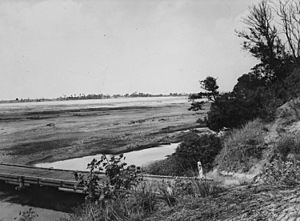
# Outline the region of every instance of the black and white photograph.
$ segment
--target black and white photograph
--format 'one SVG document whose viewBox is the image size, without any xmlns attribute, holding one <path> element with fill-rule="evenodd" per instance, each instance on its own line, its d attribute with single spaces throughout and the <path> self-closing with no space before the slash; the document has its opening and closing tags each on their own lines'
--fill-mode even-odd
<svg viewBox="0 0 300 221">
<path fill-rule="evenodd" d="M 300 0 L 0 0 L 0 221 L 300 221 Z"/>
</svg>

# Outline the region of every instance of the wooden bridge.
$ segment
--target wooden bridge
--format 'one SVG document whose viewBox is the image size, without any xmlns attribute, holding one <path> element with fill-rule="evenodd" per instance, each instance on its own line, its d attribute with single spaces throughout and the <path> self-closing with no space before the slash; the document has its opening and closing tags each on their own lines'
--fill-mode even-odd
<svg viewBox="0 0 300 221">
<path fill-rule="evenodd" d="M 83 192 L 83 186 L 78 186 L 75 190 L 76 179 L 75 181 L 74 172 L 76 171 L 66 170 L 52 169 L 32 167 L 31 166 L 21 165 L 8 164 L 0 163 L 0 180 L 6 183 L 15 185 L 20 188 L 31 186 L 31 185 L 57 188 L 64 191 Z"/>
<path fill-rule="evenodd" d="M 74 175 L 75 171 L 69 170 L 55 169 L 49 168 L 41 168 L 23 165 L 10 164 L 0 163 L 0 181 L 10 184 L 15 185 L 19 188 L 22 188 L 30 186 L 51 187 L 56 188 L 63 191 L 70 191 L 74 192 L 83 193 L 83 186 L 77 186 L 75 189 L 76 181 Z M 163 176 L 151 175 L 143 174 L 143 179 L 147 182 L 161 182 L 162 180 L 171 182 L 174 181 L 174 177 L 170 176 Z M 198 178 L 179 177 L 177 179 L 196 179 Z M 89 174 L 86 172 L 78 171 L 82 174 Z M 99 174 L 104 178 L 106 176 L 103 174 Z M 212 181 L 210 180 L 202 180 L 205 181 Z"/>
</svg>

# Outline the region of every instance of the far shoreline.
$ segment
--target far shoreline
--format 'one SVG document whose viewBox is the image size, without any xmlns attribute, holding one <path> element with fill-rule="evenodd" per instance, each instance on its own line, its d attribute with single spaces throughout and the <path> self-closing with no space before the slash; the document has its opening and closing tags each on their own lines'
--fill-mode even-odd
<svg viewBox="0 0 300 221">
<path fill-rule="evenodd" d="M 135 98 L 151 98 L 170 97 L 187 97 L 190 95 L 187 93 L 183 93 L 185 94 L 173 95 L 164 95 L 166 94 L 159 95 L 139 96 L 127 96 L 121 95 L 122 96 L 106 95 L 104 96 L 109 96 L 110 97 L 96 98 L 75 98 L 77 97 L 71 98 L 37 98 L 31 99 L 33 98 L 21 99 L 16 99 L 0 100 L 0 104 L 8 104 L 13 103 L 11 104 L 20 103 L 38 103 L 45 102 L 70 101 L 89 100 L 106 100 L 122 98 L 130 98 L 128 99 Z"/>
</svg>

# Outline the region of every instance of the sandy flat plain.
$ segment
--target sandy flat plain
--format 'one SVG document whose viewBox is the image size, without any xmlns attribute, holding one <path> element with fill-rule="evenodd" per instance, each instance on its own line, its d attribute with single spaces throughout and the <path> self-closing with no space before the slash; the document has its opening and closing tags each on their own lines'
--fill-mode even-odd
<svg viewBox="0 0 300 221">
<path fill-rule="evenodd" d="M 42 102 L 37 104 L 31 103 L 4 104 L 0 104 L 0 152 L 1 162 L 23 164 L 34 164 L 40 162 L 48 162 L 103 153 L 118 153 L 155 146 L 180 141 L 186 130 L 197 127 L 196 121 L 199 116 L 188 110 L 189 104 L 186 98 L 181 97 L 177 98 L 151 98 L 119 100 L 115 100 L 106 102 L 102 100 L 82 101 L 76 101 Z"/>
<path fill-rule="evenodd" d="M 149 98 L 125 100 L 116 100 L 108 101 L 102 100 L 29 103 L 0 104 L 0 162 L 31 165 L 42 162 L 49 162 L 104 153 L 117 153 L 157 146 L 161 144 L 180 142 L 188 129 L 198 127 L 196 120 L 204 114 L 197 115 L 187 109 L 190 105 L 186 98 Z M 42 199 L 31 199 L 32 194 L 26 192 L 22 194 L 5 190 L 1 186 L 0 195 L 0 219 L 11 220 L 21 211 L 25 211 L 32 206 L 39 216 L 39 220 L 55 220 L 68 215 L 68 210 L 58 208 L 56 203 L 51 206 L 49 202 L 57 201 L 51 198 L 43 198 L 45 194 L 38 194 Z M 63 195 L 65 201 L 75 197 L 67 197 Z M 40 202 L 47 202 L 47 205 L 41 206 Z M 61 195 L 53 193 L 47 195 L 56 196 Z"/>
</svg>

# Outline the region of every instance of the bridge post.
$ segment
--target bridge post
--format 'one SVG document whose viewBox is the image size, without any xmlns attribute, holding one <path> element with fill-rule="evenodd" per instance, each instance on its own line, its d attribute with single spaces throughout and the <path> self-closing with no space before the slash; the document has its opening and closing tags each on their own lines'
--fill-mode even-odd
<svg viewBox="0 0 300 221">
<path fill-rule="evenodd" d="M 17 190 L 21 190 L 25 187 L 24 182 L 24 176 L 19 176 L 18 178 L 18 182 L 19 184 L 16 188 Z"/>
<path fill-rule="evenodd" d="M 200 159 L 197 163 L 198 171 L 198 176 L 200 179 L 204 179 L 205 177 L 204 176 L 203 169 Z"/>
</svg>

